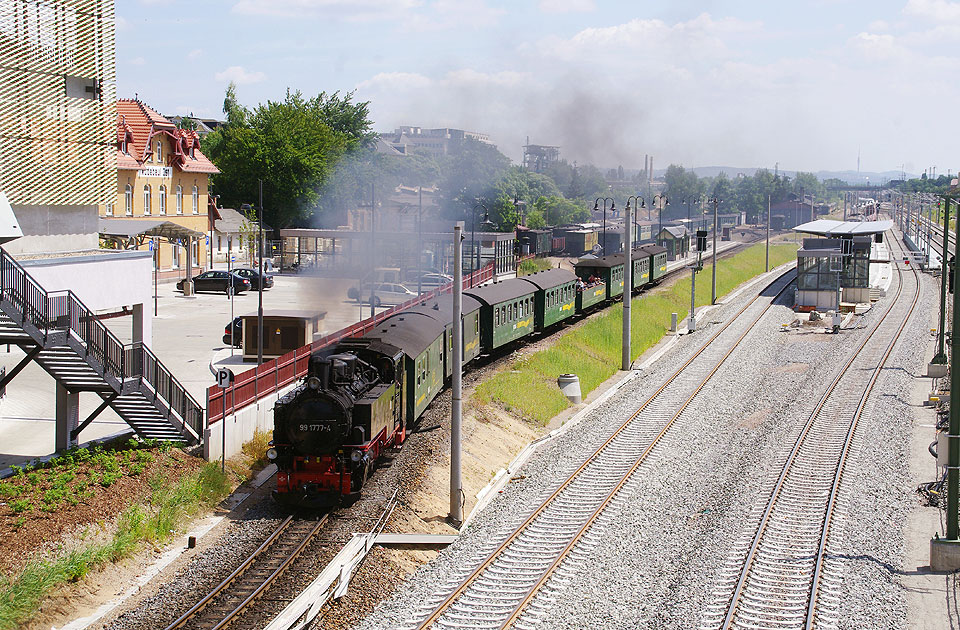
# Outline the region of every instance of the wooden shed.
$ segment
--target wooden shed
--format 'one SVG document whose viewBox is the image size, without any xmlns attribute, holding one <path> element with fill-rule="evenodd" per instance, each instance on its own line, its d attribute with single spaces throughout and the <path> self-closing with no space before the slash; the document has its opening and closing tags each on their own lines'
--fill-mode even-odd
<svg viewBox="0 0 960 630">
<path fill-rule="evenodd" d="M 264 310 L 263 319 L 263 359 L 276 358 L 313 342 L 314 336 L 321 333 L 320 322 L 325 316 L 326 311 L 282 310 Z M 243 361 L 256 361 L 258 354 L 257 339 L 258 313 L 254 312 L 242 316 Z"/>
</svg>

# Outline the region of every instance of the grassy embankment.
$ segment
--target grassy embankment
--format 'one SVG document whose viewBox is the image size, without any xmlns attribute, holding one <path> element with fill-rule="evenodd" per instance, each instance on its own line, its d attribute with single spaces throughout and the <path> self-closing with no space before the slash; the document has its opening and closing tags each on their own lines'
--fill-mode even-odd
<svg viewBox="0 0 960 630">
<path fill-rule="evenodd" d="M 622 304 L 615 304 L 578 328 L 562 335 L 550 347 L 518 360 L 507 368 L 481 384 L 474 392 L 472 402 L 479 405 L 499 403 L 509 411 L 515 410 L 524 417 L 544 424 L 570 404 L 556 385 L 557 375 L 573 372 L 579 376 L 581 389 L 584 397 L 619 369 L 621 354 Z M 634 359 L 658 342 L 668 329 L 672 313 L 676 312 L 681 322 L 687 316 L 690 302 L 690 280 L 688 275 L 669 287 L 657 289 L 633 300 L 631 309 L 632 329 L 631 347 Z M 765 253 L 762 243 L 718 262 L 717 287 L 718 296 L 725 295 L 744 282 L 763 272 Z M 707 264 L 698 276 L 696 302 L 698 306 L 710 303 L 711 290 L 711 266 Z M 769 247 L 771 268 L 795 259 L 796 244 L 780 244 Z"/>
<path fill-rule="evenodd" d="M 545 258 L 533 258 L 522 261 L 517 268 L 517 275 L 520 276 L 528 275 L 551 268 L 551 262 Z"/>
<path fill-rule="evenodd" d="M 82 544 L 71 550 L 61 550 L 47 557 L 28 560 L 19 576 L 0 577 L 0 630 L 18 628 L 37 613 L 44 598 L 58 586 L 79 580 L 99 567 L 132 555 L 145 543 L 158 545 L 167 541 L 196 513 L 221 501 L 231 490 L 229 476 L 221 472 L 219 462 L 208 463 L 171 481 L 163 466 L 178 466 L 178 460 L 171 457 L 171 446 L 166 444 L 144 444 L 132 439 L 128 445 L 112 448 L 72 449 L 47 463 L 18 469 L 14 477 L 0 483 L 0 493 L 14 513 L 19 515 L 15 528 L 30 514 L 54 513 L 92 498 L 95 488 L 102 492 L 125 477 L 136 477 L 152 469 L 147 480 L 149 491 L 144 501 L 131 504 L 120 512 L 113 533 L 104 540 Z M 81 537 L 96 537 L 98 528 L 92 528 Z M 17 536 L 15 531 L 3 535 Z"/>
</svg>

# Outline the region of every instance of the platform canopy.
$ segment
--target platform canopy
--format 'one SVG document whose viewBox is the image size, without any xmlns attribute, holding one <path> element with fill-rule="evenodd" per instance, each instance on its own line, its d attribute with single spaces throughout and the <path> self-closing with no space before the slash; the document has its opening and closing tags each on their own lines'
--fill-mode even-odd
<svg viewBox="0 0 960 630">
<path fill-rule="evenodd" d="M 863 236 L 886 232 L 893 227 L 893 221 L 889 220 L 856 222 L 821 219 L 796 226 L 794 230 L 798 232 L 832 237 L 851 236 Z"/>
<path fill-rule="evenodd" d="M 99 231 L 102 236 L 118 238 L 149 237 L 157 237 L 166 238 L 170 240 L 205 237 L 203 233 L 166 220 L 138 219 L 109 219 L 99 218 Z"/>
</svg>

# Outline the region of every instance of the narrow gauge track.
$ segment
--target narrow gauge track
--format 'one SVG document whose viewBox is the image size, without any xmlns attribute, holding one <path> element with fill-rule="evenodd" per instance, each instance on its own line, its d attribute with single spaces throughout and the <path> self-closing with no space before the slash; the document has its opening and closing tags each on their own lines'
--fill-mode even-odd
<svg viewBox="0 0 960 630">
<path fill-rule="evenodd" d="M 802 428 L 784 463 L 769 497 L 752 514 L 759 515 L 757 525 L 735 545 L 733 554 L 721 571 L 720 583 L 714 592 L 717 602 L 705 609 L 702 628 L 804 628 L 809 630 L 817 625 L 836 627 L 840 620 L 830 616 L 837 598 L 833 595 L 840 585 L 840 575 L 825 569 L 831 525 L 842 510 L 839 489 L 854 435 L 871 393 L 887 361 L 918 303 L 920 294 L 919 273 L 911 267 L 915 290 L 910 302 L 900 300 L 904 287 L 904 271 L 898 266 L 898 291 L 887 310 L 854 351 L 827 388 Z M 869 371 L 852 366 L 870 366 Z M 900 317 L 889 317 L 896 310 Z"/>
<path fill-rule="evenodd" d="M 617 496 L 685 409 L 793 281 L 796 272 L 791 271 L 781 276 L 771 285 L 774 296 L 768 300 L 756 296 L 721 327 L 670 377 L 578 468 L 498 545 L 481 550 L 478 567 L 462 567 L 443 591 L 426 602 L 403 628 L 504 628 L 515 623 L 517 627 L 529 627 L 550 607 L 550 596 L 543 587 L 557 578 L 562 581 L 571 568 L 567 561 L 574 562 L 596 544 L 598 538 L 590 532 L 594 525 L 602 525 L 607 507 L 618 505 Z M 713 344 L 727 329 L 735 338 L 724 344 Z M 752 308 L 751 317 L 740 317 Z"/>
<path fill-rule="evenodd" d="M 322 528 L 329 516 L 325 514 L 317 520 L 302 519 L 295 515 L 288 516 L 268 538 L 235 570 L 191 608 L 165 629 L 172 630 L 187 628 L 218 630 L 242 623 L 241 614 L 266 591 L 284 572 Z"/>
</svg>

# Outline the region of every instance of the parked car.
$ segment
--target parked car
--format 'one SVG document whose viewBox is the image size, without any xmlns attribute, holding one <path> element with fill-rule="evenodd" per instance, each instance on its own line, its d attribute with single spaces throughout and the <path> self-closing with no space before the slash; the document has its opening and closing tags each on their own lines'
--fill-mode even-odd
<svg viewBox="0 0 960 630">
<path fill-rule="evenodd" d="M 256 290 L 268 289 L 274 287 L 274 280 L 272 276 L 264 272 L 263 283 L 260 282 L 260 274 L 258 270 L 250 268 L 238 268 L 233 270 L 234 273 L 250 281 L 251 289 Z"/>
<path fill-rule="evenodd" d="M 420 276 L 420 285 L 422 289 L 426 291 L 441 287 L 445 285 L 453 282 L 453 277 L 446 274 L 431 272 L 423 272 Z M 417 274 L 414 272 L 408 275 L 407 280 L 404 284 L 414 290 L 417 285 Z"/>
<path fill-rule="evenodd" d="M 243 329 L 241 317 L 237 317 L 232 321 L 233 331 L 233 343 L 235 347 L 242 347 L 242 335 Z M 223 343 L 227 344 L 231 344 L 231 324 L 229 323 L 224 327 Z"/>
<path fill-rule="evenodd" d="M 250 281 L 234 273 L 230 273 L 223 271 L 210 270 L 202 273 L 193 278 L 194 288 L 196 292 L 206 291 L 221 292 L 228 293 L 228 288 L 232 282 L 235 294 L 250 290 L 251 286 Z M 176 286 L 178 290 L 182 291 L 186 279 L 179 281 Z"/>
<path fill-rule="evenodd" d="M 368 283 L 359 288 L 353 286 L 348 292 L 348 297 L 357 301 L 372 302 L 374 306 L 379 306 L 383 304 L 389 304 L 393 305 L 405 302 L 416 297 L 417 293 L 400 284 L 392 283 Z"/>
</svg>

